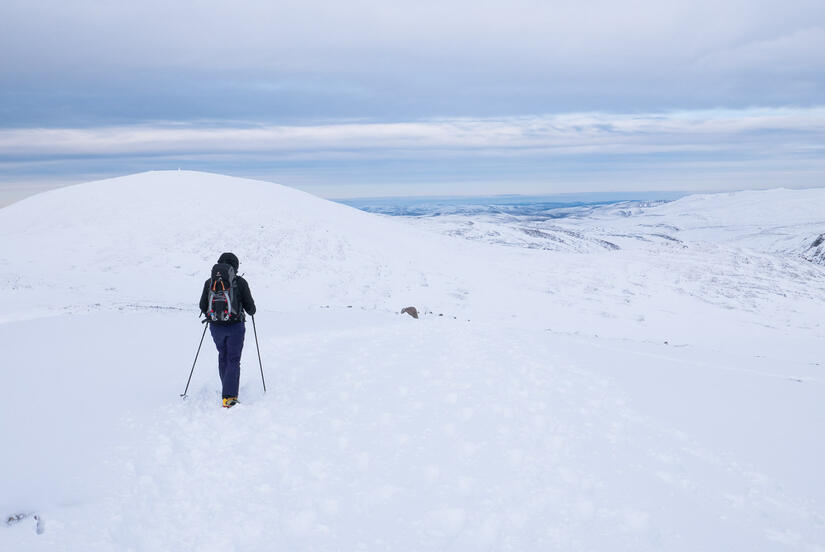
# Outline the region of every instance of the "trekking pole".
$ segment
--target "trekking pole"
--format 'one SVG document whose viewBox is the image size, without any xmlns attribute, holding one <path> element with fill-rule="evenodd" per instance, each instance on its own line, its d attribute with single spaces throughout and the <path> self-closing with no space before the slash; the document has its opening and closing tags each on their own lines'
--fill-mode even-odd
<svg viewBox="0 0 825 552">
<path fill-rule="evenodd" d="M 251 316 L 253 323 L 253 329 L 255 337 L 256 345 L 257 352 L 259 360 L 259 364 L 261 372 L 263 388 L 264 392 L 266 392 L 266 388 L 264 376 L 261 359 L 260 351 L 257 334 L 254 315 Z"/>
<path fill-rule="evenodd" d="M 197 360 L 205 335 L 208 325 L 207 321 L 205 319 L 204 324 L 204 331 L 202 335 L 190 373 L 186 386 L 184 393 L 179 396 L 185 399 L 187 395 L 188 388 L 192 377 Z"/>
</svg>

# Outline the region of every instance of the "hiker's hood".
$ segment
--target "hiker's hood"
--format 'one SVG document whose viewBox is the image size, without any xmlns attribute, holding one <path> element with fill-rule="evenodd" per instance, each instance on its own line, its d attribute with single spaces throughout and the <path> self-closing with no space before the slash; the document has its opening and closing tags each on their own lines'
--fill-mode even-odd
<svg viewBox="0 0 825 552">
<path fill-rule="evenodd" d="M 217 262 L 219 263 L 223 263 L 231 265 L 234 269 L 237 274 L 239 266 L 239 261 L 236 255 L 230 252 L 226 252 L 222 253 Z"/>
</svg>

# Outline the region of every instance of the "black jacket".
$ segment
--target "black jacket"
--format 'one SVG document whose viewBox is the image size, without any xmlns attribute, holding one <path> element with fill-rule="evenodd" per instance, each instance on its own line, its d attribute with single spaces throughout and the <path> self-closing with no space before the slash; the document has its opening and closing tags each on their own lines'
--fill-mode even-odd
<svg viewBox="0 0 825 552">
<path fill-rule="evenodd" d="M 240 298 L 240 304 L 243 310 L 247 313 L 254 316 L 256 312 L 256 307 L 250 291 L 249 286 L 245 279 L 240 276 L 236 276 L 237 286 Z M 205 281 L 200 301 L 200 309 L 203 314 L 206 314 L 209 306 L 209 294 L 211 278 Z"/>
</svg>

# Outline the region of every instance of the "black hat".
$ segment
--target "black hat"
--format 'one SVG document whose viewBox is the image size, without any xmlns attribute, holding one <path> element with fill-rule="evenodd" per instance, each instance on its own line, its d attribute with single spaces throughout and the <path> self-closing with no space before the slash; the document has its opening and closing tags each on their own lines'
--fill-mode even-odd
<svg viewBox="0 0 825 552">
<path fill-rule="evenodd" d="M 237 273 L 239 266 L 239 261 L 236 255 L 230 252 L 222 253 L 217 262 L 222 263 L 228 264 L 233 267 Z"/>
</svg>

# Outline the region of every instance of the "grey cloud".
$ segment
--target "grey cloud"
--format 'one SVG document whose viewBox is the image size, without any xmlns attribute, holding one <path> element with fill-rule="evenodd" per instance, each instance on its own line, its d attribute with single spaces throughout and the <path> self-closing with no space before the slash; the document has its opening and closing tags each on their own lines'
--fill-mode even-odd
<svg viewBox="0 0 825 552">
<path fill-rule="evenodd" d="M 460 193 L 533 193 L 566 191 L 731 189 L 748 187 L 820 185 L 825 163 L 825 108 L 813 109 L 772 109 L 623 115 L 586 113 L 553 116 L 480 119 L 448 119 L 399 123 L 356 123 L 294 126 L 164 124 L 65 129 L 0 129 L 0 183 L 43 179 L 47 173 L 63 179 L 70 174 L 114 175 L 151 169 L 184 167 L 266 179 L 333 196 L 444 192 L 445 188 Z"/>
<path fill-rule="evenodd" d="M 825 91 L 825 61 L 822 49 L 825 8 L 820 1 L 710 0 L 681 1 L 642 0 L 629 4 L 603 0 L 587 2 L 545 2 L 533 0 L 429 2 L 224 2 L 212 1 L 72 2 L 7 0 L 0 9 L 0 49 L 0 84 L 6 95 L 0 124 L 48 123 L 71 124 L 71 120 L 138 121 L 156 119 L 238 118 L 274 121 L 289 117 L 405 119 L 438 115 L 503 115 L 585 110 L 639 110 L 821 104 Z"/>
</svg>

